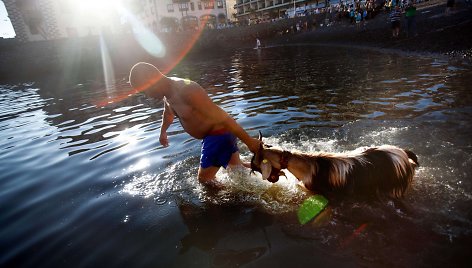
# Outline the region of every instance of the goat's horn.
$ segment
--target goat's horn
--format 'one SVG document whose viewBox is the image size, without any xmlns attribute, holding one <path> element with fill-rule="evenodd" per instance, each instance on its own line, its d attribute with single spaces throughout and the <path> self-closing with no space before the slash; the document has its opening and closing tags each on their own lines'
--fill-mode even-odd
<svg viewBox="0 0 472 268">
<path fill-rule="evenodd" d="M 261 142 L 262 140 L 262 135 L 261 131 L 259 131 L 259 136 L 258 138 Z"/>
</svg>

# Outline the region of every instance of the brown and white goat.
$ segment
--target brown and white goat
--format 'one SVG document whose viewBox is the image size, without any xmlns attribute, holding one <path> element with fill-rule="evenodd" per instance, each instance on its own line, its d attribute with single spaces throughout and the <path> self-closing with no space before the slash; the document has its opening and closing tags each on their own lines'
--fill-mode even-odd
<svg viewBox="0 0 472 268">
<path fill-rule="evenodd" d="M 291 152 L 261 144 L 259 151 L 252 157 L 251 164 L 252 171 L 257 171 L 262 174 L 262 178 L 274 183 L 284 174 L 281 170 L 286 169 L 296 177 L 310 191 L 321 193 L 337 192 L 358 195 L 385 195 L 397 198 L 403 197 L 406 191 L 411 185 L 415 172 L 415 168 L 419 166 L 417 157 L 413 152 L 389 145 L 367 148 L 361 151 L 356 151 L 349 153 L 309 153 Z M 262 142 L 262 135 L 258 137 Z"/>
</svg>

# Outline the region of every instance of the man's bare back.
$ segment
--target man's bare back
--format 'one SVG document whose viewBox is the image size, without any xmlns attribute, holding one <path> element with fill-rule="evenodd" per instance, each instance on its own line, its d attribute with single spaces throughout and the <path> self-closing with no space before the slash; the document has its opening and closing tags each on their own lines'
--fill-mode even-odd
<svg viewBox="0 0 472 268">
<path fill-rule="evenodd" d="M 204 89 L 196 83 L 191 81 L 177 78 L 169 78 L 172 80 L 171 85 L 173 93 L 172 97 L 165 100 L 173 113 L 178 117 L 181 124 L 185 131 L 193 137 L 197 139 L 202 139 L 213 131 L 224 128 L 224 124 L 218 121 L 218 118 L 227 116 L 225 112 L 215 104 L 211 100 Z M 203 113 L 202 110 L 207 110 L 212 109 L 216 113 L 220 113 L 221 115 L 214 114 L 212 118 L 208 116 L 208 113 Z"/>
</svg>

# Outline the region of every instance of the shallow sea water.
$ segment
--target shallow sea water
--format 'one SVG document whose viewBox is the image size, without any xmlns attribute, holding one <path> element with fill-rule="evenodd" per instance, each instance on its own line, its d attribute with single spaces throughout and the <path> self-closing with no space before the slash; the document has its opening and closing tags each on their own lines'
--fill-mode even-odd
<svg viewBox="0 0 472 268">
<path fill-rule="evenodd" d="M 7 267 L 270 267 L 330 266 L 353 267 L 471 266 L 469 255 L 472 243 L 472 142 L 470 137 L 472 133 L 472 67 L 434 58 L 374 52 L 368 50 L 300 45 L 221 53 L 212 57 L 192 56 L 180 63 L 169 75 L 192 79 L 201 84 L 215 102 L 228 112 L 253 136 L 262 131 L 266 143 L 293 150 L 339 152 L 350 151 L 360 147 L 388 144 L 410 149 L 418 155 L 420 165 L 411 188 L 401 203 L 384 200 L 369 202 L 350 200 L 330 200 L 330 206 L 314 221 L 302 226 L 297 222 L 296 211 L 308 194 L 291 175 L 272 185 L 246 170 L 219 171 L 217 178 L 228 186 L 223 192 L 212 192 L 200 186 L 196 178 L 201 143 L 184 133 L 177 120 L 168 130 L 171 147 L 164 148 L 158 142 L 162 105 L 137 94 L 102 107 L 97 105 L 128 93 L 125 73 L 113 88 L 94 78 L 60 87 L 48 80 L 0 85 L 0 265 Z M 240 145 L 242 157 L 248 161 L 251 156 L 245 146 Z"/>
</svg>

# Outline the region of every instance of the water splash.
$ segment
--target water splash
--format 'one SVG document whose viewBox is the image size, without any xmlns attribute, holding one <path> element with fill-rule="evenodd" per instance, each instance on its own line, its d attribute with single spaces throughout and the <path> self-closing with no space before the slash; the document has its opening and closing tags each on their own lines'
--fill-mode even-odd
<svg viewBox="0 0 472 268">
<path fill-rule="evenodd" d="M 271 214 L 280 214 L 296 210 L 303 201 L 312 193 L 305 189 L 290 172 L 286 172 L 287 178 L 283 177 L 275 184 L 262 180 L 260 174 L 250 174 L 247 168 L 220 169 L 216 176 L 216 180 L 224 185 L 224 189 L 216 193 L 211 193 L 199 183 L 197 177 L 198 160 L 194 156 L 166 167 L 162 172 L 155 174 L 143 174 L 134 176 L 132 180 L 124 186 L 122 193 L 154 199 L 158 203 L 163 203 L 167 200 L 176 196 L 186 202 L 201 204 L 208 202 L 215 204 L 236 203 L 248 203 L 261 208 Z M 301 151 L 309 153 L 322 151 L 331 152 L 342 152 L 349 151 L 345 144 L 346 138 L 342 135 L 349 135 L 349 132 L 336 136 L 315 138 L 308 133 L 291 131 L 285 135 L 264 138 L 265 143 L 277 146 L 286 150 Z M 387 127 L 364 135 L 356 141 L 351 140 L 354 144 L 364 147 L 370 144 L 371 139 L 381 143 L 392 139 L 408 128 Z M 251 158 L 249 154 L 242 153 L 242 160 L 247 162 Z M 293 141 L 290 137 L 297 137 Z"/>
<path fill-rule="evenodd" d="M 206 188 L 199 183 L 196 176 L 196 164 L 193 158 L 190 158 L 169 166 L 163 171 L 157 174 L 143 174 L 134 176 L 131 181 L 124 185 L 120 193 L 149 198 L 153 198 L 158 203 L 165 203 L 166 200 L 176 197 L 188 203 L 201 204 L 208 202 L 215 204 L 238 203 L 238 202 L 255 205 L 273 214 L 282 213 L 295 210 L 298 206 L 310 193 L 299 185 L 295 177 L 289 173 L 286 179 L 281 179 L 278 183 L 274 184 L 262 180 L 260 175 L 250 174 L 248 169 L 242 168 L 238 168 L 225 170 L 221 169 L 216 176 L 216 180 L 223 184 L 225 188 L 215 194 L 210 193 L 213 192 Z"/>
</svg>

